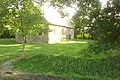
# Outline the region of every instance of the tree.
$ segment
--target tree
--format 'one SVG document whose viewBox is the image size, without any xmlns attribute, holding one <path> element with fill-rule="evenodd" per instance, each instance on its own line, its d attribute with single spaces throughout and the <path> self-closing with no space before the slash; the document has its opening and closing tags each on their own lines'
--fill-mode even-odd
<svg viewBox="0 0 120 80">
<path fill-rule="evenodd" d="M 9 18 L 8 14 L 9 16 L 8 10 L 9 2 L 8 1 L 10 0 L 0 0 L 0 36 L 4 31 L 5 28 L 6 30 L 5 25 L 7 25 Z"/>
<path fill-rule="evenodd" d="M 112 0 L 107 2 L 107 7 L 101 11 L 101 14 L 97 16 L 95 23 L 96 25 L 96 31 L 95 31 L 97 35 L 98 42 L 100 43 L 104 43 L 108 45 L 109 46 L 116 45 L 117 47 L 120 43 L 119 40 L 120 42 L 120 3 L 119 5 L 120 1 L 118 0 Z"/>
<path fill-rule="evenodd" d="M 100 13 L 101 5 L 99 1 L 97 0 L 80 0 L 79 2 L 78 0 L 77 6 L 78 4 L 78 8 L 79 8 L 77 12 L 73 17 L 73 19 L 72 19 L 75 25 L 76 28 L 77 26 L 80 30 L 79 29 L 80 32 L 79 33 L 81 34 L 82 38 L 86 38 L 84 37 L 84 33 L 90 34 L 88 35 L 91 36 L 92 40 L 93 38 L 93 32 L 94 28 L 93 23 L 95 19 L 96 16 Z"/>
<path fill-rule="evenodd" d="M 12 0 L 9 5 L 9 11 L 10 15 L 8 16 L 11 16 L 11 24 L 10 22 L 11 26 L 11 29 L 16 31 L 17 30 L 21 36 L 22 40 L 22 51 L 21 58 L 25 58 L 25 41 L 26 35 L 31 34 L 36 34 L 40 32 L 41 31 L 41 27 L 47 26 L 46 25 L 46 24 L 44 20 L 43 21 L 43 16 L 41 8 L 41 5 L 39 5 L 35 6 L 32 0 L 21 0 L 15 1 L 17 0 Z"/>
</svg>

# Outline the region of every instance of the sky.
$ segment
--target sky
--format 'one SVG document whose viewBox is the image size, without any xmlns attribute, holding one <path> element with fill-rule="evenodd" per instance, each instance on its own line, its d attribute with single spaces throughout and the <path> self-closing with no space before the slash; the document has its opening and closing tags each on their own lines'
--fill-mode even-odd
<svg viewBox="0 0 120 80">
<path fill-rule="evenodd" d="M 107 0 L 100 0 L 100 1 L 102 5 L 102 9 L 106 6 L 107 2 Z"/>
<path fill-rule="evenodd" d="M 59 13 L 58 11 L 57 13 L 57 9 L 54 9 L 51 5 L 50 7 L 48 6 L 49 4 L 50 3 L 46 4 L 48 3 L 44 4 L 44 6 L 42 8 L 44 12 L 44 16 L 47 21 L 53 24 L 61 25 L 65 26 L 69 26 L 67 25 L 71 26 L 73 25 L 69 24 L 69 22 L 67 21 L 69 21 L 68 17 L 62 18 L 62 17 Z M 67 8 L 63 10 L 65 10 L 65 11 L 69 9 L 70 10 L 72 9 L 68 8 Z M 72 15 L 74 14 L 69 14 Z"/>
<path fill-rule="evenodd" d="M 45 3 L 43 7 L 42 8 L 44 12 L 44 14 L 47 19 L 52 21 L 53 19 L 53 21 L 58 20 L 59 23 L 61 19 L 61 14 L 60 16 L 59 11 L 58 13 L 56 8 L 55 10 L 52 6 L 48 6 L 49 4 L 50 3 Z M 77 11 L 73 8 L 67 7 L 63 9 L 63 11 L 68 13 L 69 15 L 69 16 L 64 18 L 64 19 L 68 19 L 68 20 L 72 18 L 72 17 L 75 13 Z M 102 6 L 102 10 L 106 5 L 107 0 L 100 0 Z M 73 6 L 77 8 L 77 6 L 73 5 Z"/>
<path fill-rule="evenodd" d="M 56 8 L 55 10 L 52 6 L 48 7 L 49 3 L 48 3 L 44 4 L 44 6 L 42 8 L 44 12 L 45 16 L 49 17 L 53 17 L 53 16 L 57 18 L 60 18 L 61 16 L 59 13 L 59 11 L 58 13 Z M 72 17 L 75 13 L 75 9 L 68 7 L 67 7 L 63 9 L 63 11 L 68 13 L 69 14 L 69 18 L 73 18 Z M 67 18 L 66 16 L 65 18 Z"/>
</svg>

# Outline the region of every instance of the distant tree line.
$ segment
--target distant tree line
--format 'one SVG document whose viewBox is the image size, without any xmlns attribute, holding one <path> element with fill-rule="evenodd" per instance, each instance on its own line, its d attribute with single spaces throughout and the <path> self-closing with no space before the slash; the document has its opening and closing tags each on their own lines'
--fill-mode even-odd
<svg viewBox="0 0 120 80">
<path fill-rule="evenodd" d="M 72 21 L 73 19 L 73 23 L 75 26 L 75 34 L 76 38 L 80 38 L 85 39 L 85 38 L 90 39 L 96 39 L 100 41 L 101 42 L 103 42 L 111 44 L 111 43 L 118 44 L 120 40 L 120 3 L 119 5 L 120 1 L 120 0 L 108 0 L 105 8 L 102 9 L 101 6 L 100 2 L 97 0 L 93 0 L 89 1 L 91 0 L 85 1 L 86 0 L 82 0 L 78 2 L 82 2 L 80 3 L 82 4 L 78 3 L 79 4 L 79 8 L 76 14 L 73 18 Z"/>
</svg>

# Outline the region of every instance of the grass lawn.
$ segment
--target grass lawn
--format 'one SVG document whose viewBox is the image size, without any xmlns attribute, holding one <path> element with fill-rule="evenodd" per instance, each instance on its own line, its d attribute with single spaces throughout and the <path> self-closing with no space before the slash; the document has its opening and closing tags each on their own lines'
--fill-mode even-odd
<svg viewBox="0 0 120 80">
<path fill-rule="evenodd" d="M 19 53 L 20 53 L 21 45 L 21 44 L 16 43 L 14 39 L 0 39 L 0 65 L 4 60 L 8 60 L 9 59 L 18 57 Z"/>
<path fill-rule="evenodd" d="M 20 69 L 26 72 L 38 73 L 42 73 L 56 75 L 67 77 L 76 80 L 120 80 L 120 56 L 113 56 L 109 57 L 105 54 L 99 54 L 95 55 L 90 53 L 88 54 L 86 54 L 85 48 L 87 48 L 89 43 L 88 42 L 90 41 L 86 40 L 71 40 L 73 41 L 68 40 L 70 41 L 65 41 L 60 43 L 52 44 L 27 44 L 26 47 L 26 59 L 22 60 L 19 60 L 13 63 L 17 68 L 18 69 Z M 14 39 L 1 39 L 0 42 L 0 62 L 1 64 L 4 60 L 9 59 L 14 57 L 15 59 L 21 52 L 21 44 L 16 43 Z"/>
</svg>

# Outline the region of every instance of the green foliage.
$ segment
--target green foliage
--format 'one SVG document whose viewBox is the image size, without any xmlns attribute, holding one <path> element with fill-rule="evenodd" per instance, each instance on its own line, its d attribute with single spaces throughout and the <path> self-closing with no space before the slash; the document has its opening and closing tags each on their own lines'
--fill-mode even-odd
<svg viewBox="0 0 120 80">
<path fill-rule="evenodd" d="M 40 31 L 42 31 L 46 32 L 46 28 L 42 28 L 47 25 L 44 19 L 43 18 L 43 14 L 41 8 L 42 4 L 39 2 L 38 1 L 38 6 L 35 6 L 32 0 L 18 0 L 20 1 L 12 0 L 1 0 L 0 3 L 0 34 L 3 33 L 4 30 L 11 30 L 11 32 L 15 34 L 17 32 L 15 31 L 20 31 L 21 35 L 24 36 L 30 34 L 38 34 L 42 32 Z"/>
<path fill-rule="evenodd" d="M 52 5 L 56 7 L 63 8 L 65 6 L 63 5 L 69 6 L 73 6 L 70 4 L 75 3 L 76 3 L 76 0 L 44 0 L 47 1 L 51 2 Z"/>
<path fill-rule="evenodd" d="M 7 6 L 8 8 L 8 0 L 0 0 L 0 35 L 3 33 L 5 25 L 6 25 L 8 20 L 7 21 L 8 17 L 7 15 L 9 14 L 8 11 Z"/>
<path fill-rule="evenodd" d="M 87 34 L 85 33 L 89 34 L 89 37 L 88 38 L 94 39 L 95 37 L 95 35 L 93 33 L 95 28 L 94 25 L 94 21 L 96 17 L 100 12 L 101 6 L 100 2 L 97 0 L 81 0 L 77 2 L 78 8 L 79 8 L 75 15 L 74 15 L 72 20 L 75 27 L 75 31 L 78 31 L 76 32 L 78 33 L 75 32 L 75 35 L 81 34 L 83 39 L 85 38 L 84 34 Z"/>
<path fill-rule="evenodd" d="M 0 38 L 14 38 L 16 36 L 11 34 L 10 35 L 10 30 L 6 30 L 8 29 L 4 30 L 2 34 L 1 33 Z"/>
<path fill-rule="evenodd" d="M 26 0 L 22 1 L 18 1 L 20 2 L 14 1 L 16 2 L 12 3 L 12 7 L 14 4 L 14 7 L 9 9 L 9 11 L 12 16 L 13 25 L 12 29 L 13 27 L 13 31 L 15 27 L 15 30 L 20 31 L 19 33 L 23 36 L 30 34 L 38 34 L 39 32 L 40 30 L 41 32 L 41 27 L 47 26 L 45 25 L 45 21 L 43 20 L 43 16 L 41 8 L 41 5 L 35 6 L 33 2 L 31 1 L 33 0 Z"/>
<path fill-rule="evenodd" d="M 88 53 L 87 51 L 88 55 L 89 53 L 99 55 L 97 54 L 102 54 L 107 56 L 110 57 L 114 55 L 119 55 L 119 52 L 120 50 L 118 46 L 114 45 L 111 46 L 110 44 L 103 43 L 96 41 L 93 43 L 93 42 L 89 44 L 89 48 L 87 49 Z"/>
<path fill-rule="evenodd" d="M 120 38 L 120 14 L 119 16 L 120 12 L 120 5 L 119 5 L 116 3 L 115 2 L 120 0 L 116 0 L 110 3 L 109 0 L 107 6 L 107 7 L 101 11 L 101 14 L 97 17 L 95 22 L 96 26 L 96 32 L 95 30 L 97 38 L 99 42 L 100 44 L 100 42 L 108 45 L 109 46 L 115 47 L 112 45 L 120 46 L 120 41 L 119 43 L 120 39 L 119 36 Z"/>
</svg>

